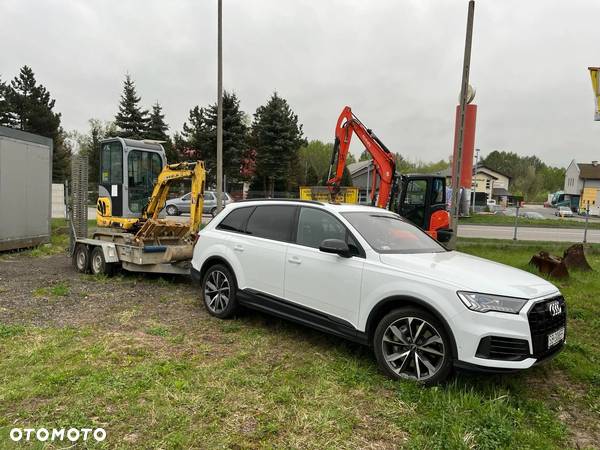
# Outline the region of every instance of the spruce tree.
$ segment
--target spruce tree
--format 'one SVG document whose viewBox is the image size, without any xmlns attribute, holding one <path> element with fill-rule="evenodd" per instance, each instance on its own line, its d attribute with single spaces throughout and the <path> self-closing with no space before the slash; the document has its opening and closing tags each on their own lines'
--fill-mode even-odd
<svg viewBox="0 0 600 450">
<path fill-rule="evenodd" d="M 8 110 L 4 115 L 6 125 L 53 139 L 53 160 L 52 164 L 53 182 L 63 182 L 68 175 L 71 150 L 65 140 L 65 134 L 60 125 L 60 113 L 54 113 L 55 100 L 51 98 L 49 91 L 42 85 L 37 83 L 34 73 L 30 67 L 24 65 L 17 76 L 11 81 L 10 86 L 4 85 L 3 89 L 4 105 Z"/>
<path fill-rule="evenodd" d="M 254 115 L 254 120 L 252 126 L 252 139 L 257 152 L 257 176 L 261 180 L 266 196 L 272 195 L 276 182 L 284 189 L 291 190 L 296 186 L 292 186 L 292 176 L 296 175 L 301 171 L 298 167 L 298 149 L 307 142 L 303 137 L 302 125 L 298 123 L 298 117 L 291 109 L 286 100 L 282 98 L 275 92 L 266 104 L 259 107 Z"/>
<path fill-rule="evenodd" d="M 148 123 L 148 111 L 142 109 L 139 105 L 141 98 L 137 95 L 134 82 L 128 73 L 125 78 L 123 91 L 119 106 L 119 110 L 115 117 L 115 123 L 119 130 L 117 134 L 121 137 L 135 139 L 143 139 Z"/>
<path fill-rule="evenodd" d="M 223 172 L 229 181 L 236 181 L 244 178 L 241 172 L 248 146 L 248 127 L 246 123 L 246 115 L 240 108 L 240 102 L 235 93 L 225 91 L 223 97 Z M 195 155 L 200 159 L 204 160 L 208 173 L 208 180 L 211 184 L 216 183 L 216 152 L 217 104 L 213 104 L 203 108 L 196 106 L 190 112 L 188 120 L 184 125 L 182 135 L 187 141 L 189 147 L 194 149 Z"/>
<path fill-rule="evenodd" d="M 0 78 L 0 125 L 10 127 L 14 127 L 16 122 L 16 118 L 13 112 L 10 104 L 8 99 L 9 91 L 9 86 L 4 82 Z"/>
<path fill-rule="evenodd" d="M 149 117 L 148 126 L 145 133 L 144 138 L 159 141 L 164 141 L 162 144 L 165 150 L 168 163 L 170 164 L 179 161 L 179 156 L 175 147 L 167 132 L 169 128 L 164 119 L 165 117 L 162 111 L 162 107 L 158 101 L 152 106 L 152 110 Z"/>
</svg>

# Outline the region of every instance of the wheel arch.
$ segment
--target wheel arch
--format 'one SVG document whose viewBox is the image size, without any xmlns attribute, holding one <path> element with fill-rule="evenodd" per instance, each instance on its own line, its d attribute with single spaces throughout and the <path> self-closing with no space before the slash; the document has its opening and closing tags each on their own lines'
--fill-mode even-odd
<svg viewBox="0 0 600 450">
<path fill-rule="evenodd" d="M 221 264 L 225 266 L 230 272 L 233 276 L 236 288 L 238 287 L 238 284 L 236 274 L 232 266 L 225 258 L 221 256 L 216 255 L 208 258 L 204 261 L 200 269 L 200 278 L 201 283 L 207 270 L 214 265 Z"/>
<path fill-rule="evenodd" d="M 431 314 L 441 323 L 450 339 L 451 349 L 453 358 L 457 358 L 458 354 L 456 342 L 453 332 L 446 319 L 434 308 L 428 303 L 416 297 L 399 295 L 386 298 L 377 303 L 368 316 L 365 330 L 370 344 L 378 324 L 383 317 L 391 311 L 401 307 L 412 306 L 423 310 Z"/>
</svg>

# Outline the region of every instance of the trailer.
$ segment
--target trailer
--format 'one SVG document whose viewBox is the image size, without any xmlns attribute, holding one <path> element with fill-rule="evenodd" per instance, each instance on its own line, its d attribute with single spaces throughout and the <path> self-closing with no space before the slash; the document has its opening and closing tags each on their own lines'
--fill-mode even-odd
<svg viewBox="0 0 600 450">
<path fill-rule="evenodd" d="M 11 250 L 35 246 L 49 242 L 51 233 L 51 196 L 53 143 L 52 139 L 23 131 L 0 126 L 0 251 Z"/>
<path fill-rule="evenodd" d="M 86 205 L 81 200 L 87 188 L 87 176 L 83 167 L 87 167 L 87 159 L 76 160 L 72 170 L 73 200 L 70 212 L 72 237 L 71 253 L 74 266 L 80 272 L 96 274 L 111 274 L 116 267 L 135 272 L 175 274 L 189 274 L 193 249 L 202 218 L 203 197 L 205 188 L 205 169 L 202 161 L 167 164 L 164 150 L 159 143 L 116 138 L 101 141 L 100 184 L 96 215 L 98 227 L 89 238 L 85 220 L 77 220 Z M 190 217 L 188 222 L 181 222 L 175 219 L 166 219 L 161 216 L 170 188 L 184 180 L 189 180 L 191 187 Z"/>
</svg>

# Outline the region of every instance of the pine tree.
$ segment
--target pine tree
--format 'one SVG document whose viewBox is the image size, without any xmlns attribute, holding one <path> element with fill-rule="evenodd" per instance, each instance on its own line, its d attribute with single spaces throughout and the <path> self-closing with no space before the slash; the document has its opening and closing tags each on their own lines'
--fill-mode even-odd
<svg viewBox="0 0 600 450">
<path fill-rule="evenodd" d="M 10 86 L 3 86 L 5 104 L 8 108 L 8 114 L 10 118 L 7 125 L 29 132 L 53 139 L 53 160 L 52 164 L 53 182 L 62 182 L 68 176 L 71 150 L 65 140 L 65 134 L 60 125 L 61 114 L 53 111 L 55 103 L 47 89 L 36 81 L 34 73 L 30 67 L 24 65 L 20 70 L 19 75 L 12 80 Z"/>
<path fill-rule="evenodd" d="M 115 123 L 119 130 L 118 135 L 121 137 L 135 139 L 142 139 L 146 130 L 148 123 L 148 111 L 142 109 L 139 105 L 141 99 L 137 94 L 135 88 L 135 84 L 128 73 L 125 78 L 123 91 L 119 106 L 119 111 L 115 117 Z"/>
<path fill-rule="evenodd" d="M 241 173 L 245 155 L 248 150 L 248 128 L 246 124 L 246 115 L 240 108 L 240 102 L 235 93 L 225 91 L 223 97 L 223 172 L 229 181 L 233 181 L 245 178 Z M 196 106 L 190 112 L 188 120 L 184 125 L 182 134 L 187 141 L 189 146 L 194 149 L 198 158 L 204 160 L 208 173 L 208 179 L 210 183 L 216 183 L 216 153 L 217 103 L 204 108 Z"/>
<path fill-rule="evenodd" d="M 16 118 L 13 112 L 10 104 L 8 99 L 9 91 L 9 86 L 4 82 L 0 78 L 0 125 L 10 127 L 15 127 Z"/>
<path fill-rule="evenodd" d="M 177 150 L 167 132 L 169 128 L 164 119 L 165 117 L 162 111 L 162 107 L 158 101 L 152 106 L 152 110 L 149 117 L 148 126 L 143 138 L 160 141 L 164 141 L 162 145 L 164 147 L 168 163 L 171 164 L 180 160 Z"/>
<path fill-rule="evenodd" d="M 299 173 L 298 162 L 298 151 L 301 146 L 306 145 L 306 141 L 303 137 L 302 125 L 298 123 L 298 117 L 291 109 L 286 100 L 282 98 L 275 92 L 266 104 L 258 108 L 254 116 L 254 121 L 252 125 L 252 136 L 257 152 L 257 176 L 261 179 L 266 196 L 273 194 L 276 182 L 285 189 L 292 190 L 292 176 Z"/>
</svg>

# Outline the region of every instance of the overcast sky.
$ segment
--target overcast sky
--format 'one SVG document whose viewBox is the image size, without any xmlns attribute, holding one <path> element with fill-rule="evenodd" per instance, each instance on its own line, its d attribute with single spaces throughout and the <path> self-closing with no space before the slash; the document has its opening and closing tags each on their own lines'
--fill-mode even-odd
<svg viewBox="0 0 600 450">
<path fill-rule="evenodd" d="M 245 112 L 252 114 L 276 89 L 298 114 L 307 138 L 331 141 L 338 114 L 347 103 L 366 125 L 372 128 L 391 150 L 411 159 L 427 161 L 448 158 L 452 148 L 455 110 L 460 84 L 467 6 L 465 0 L 224 0 L 224 87 L 237 93 Z M 131 73 L 146 108 L 158 100 L 163 106 L 171 132 L 180 130 L 191 106 L 213 103 L 216 99 L 216 0 L 0 0 L 2 55 L 0 59 L 0 78 L 12 79 L 23 64 L 31 65 L 38 79 L 52 92 L 65 129 L 86 131 L 88 118 L 114 119 L 125 73 Z M 478 114 L 476 144 L 484 155 L 495 149 L 537 155 L 551 164 L 566 166 L 572 157 L 582 162 L 600 158 L 600 123 L 593 122 L 593 97 L 587 66 L 600 65 L 600 0 L 477 0 L 476 5 L 471 80 L 477 91 Z M 357 154 L 362 148 L 355 142 L 351 150 Z"/>
</svg>

